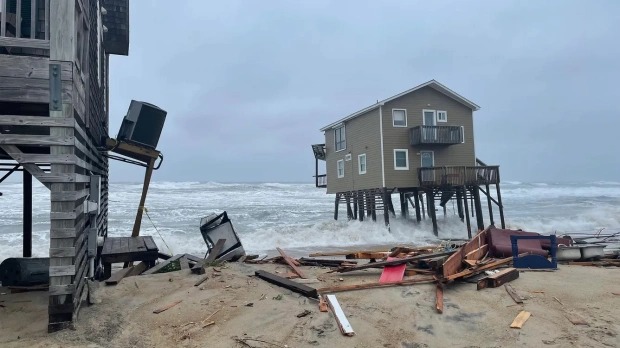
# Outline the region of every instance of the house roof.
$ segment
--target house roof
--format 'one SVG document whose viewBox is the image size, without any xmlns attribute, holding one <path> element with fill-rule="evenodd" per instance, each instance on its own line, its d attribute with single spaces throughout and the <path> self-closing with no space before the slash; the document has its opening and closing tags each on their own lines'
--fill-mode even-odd
<svg viewBox="0 0 620 348">
<path fill-rule="evenodd" d="M 473 110 L 476 111 L 481 108 L 476 104 L 462 96 L 445 86 L 433 79 L 420 85 L 378 102 L 377 103 L 351 114 L 343 118 L 320 129 L 320 131 L 324 131 L 342 123 L 350 120 L 367 112 L 378 108 L 388 102 L 410 93 L 426 87 L 430 87 L 459 102 L 467 106 Z"/>
</svg>

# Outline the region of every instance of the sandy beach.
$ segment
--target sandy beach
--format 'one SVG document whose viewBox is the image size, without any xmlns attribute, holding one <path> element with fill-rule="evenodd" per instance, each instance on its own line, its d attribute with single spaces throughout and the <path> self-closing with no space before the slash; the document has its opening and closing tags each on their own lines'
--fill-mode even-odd
<svg viewBox="0 0 620 348">
<path fill-rule="evenodd" d="M 443 314 L 435 312 L 435 285 L 425 284 L 337 293 L 337 297 L 355 332 L 353 338 L 342 335 L 332 314 L 319 311 L 317 302 L 252 276 L 257 269 L 283 273 L 289 272 L 286 266 L 273 264 L 257 265 L 230 263 L 215 270 L 207 268 L 209 279 L 199 287 L 193 285 L 200 276 L 190 274 L 188 270 L 126 278 L 116 286 L 101 285 L 95 294 L 100 303 L 82 308 L 76 329 L 47 335 L 47 292 L 11 294 L 3 288 L 0 300 L 0 346 L 6 347 L 364 347 L 408 348 L 427 347 L 620 347 L 620 269 L 577 266 L 561 266 L 557 272 L 523 272 L 511 284 L 525 300 L 523 305 L 517 305 L 502 287 L 477 291 L 474 283 L 456 283 L 446 287 Z M 312 287 L 376 282 L 381 270 L 373 269 L 344 274 L 326 273 L 329 269 L 318 267 L 303 267 L 309 278 L 318 280 Z M 510 329 L 510 324 L 522 309 L 533 314 L 521 329 Z M 178 301 L 182 302 L 159 314 L 152 313 L 157 309 Z M 587 325 L 574 325 L 568 318 L 582 319 Z M 312 312 L 304 317 L 296 317 L 306 310 Z"/>
</svg>

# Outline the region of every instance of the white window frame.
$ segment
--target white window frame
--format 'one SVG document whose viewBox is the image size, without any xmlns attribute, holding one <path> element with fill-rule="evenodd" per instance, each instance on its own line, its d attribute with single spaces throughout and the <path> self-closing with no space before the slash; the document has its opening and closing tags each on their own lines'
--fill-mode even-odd
<svg viewBox="0 0 620 348">
<path fill-rule="evenodd" d="M 437 110 L 436 113 L 436 123 L 440 123 L 440 122 L 444 123 L 448 121 L 447 115 L 447 111 L 443 110 Z M 440 115 L 444 115 L 446 117 L 442 119 L 441 120 Z"/>
<path fill-rule="evenodd" d="M 334 146 L 335 152 L 338 152 L 346 150 L 346 128 L 344 124 L 341 124 L 343 125 L 334 128 L 334 140 L 335 148 Z M 342 134 L 344 139 L 343 140 L 344 146 L 342 149 L 338 149 L 338 144 L 336 136 L 337 132 L 341 127 L 343 130 Z"/>
<path fill-rule="evenodd" d="M 435 167 L 435 160 L 434 151 L 428 150 L 423 150 L 425 151 L 420 151 L 420 167 L 423 168 L 429 168 L 427 167 L 422 167 L 423 163 L 423 159 L 422 153 L 431 153 L 432 155 L 432 166 L 430 167 Z"/>
<path fill-rule="evenodd" d="M 395 108 L 393 109 L 392 110 L 392 123 L 393 127 L 407 127 L 408 122 L 407 121 L 407 109 L 399 109 Z M 397 125 L 395 124 L 394 113 L 396 111 L 404 111 L 405 117 L 404 119 L 405 123 L 404 125 Z"/>
<path fill-rule="evenodd" d="M 361 175 L 366 174 L 367 170 L 367 157 L 365 153 L 363 154 L 358 155 L 358 173 Z M 362 172 L 361 163 L 362 163 L 361 160 L 362 156 L 364 159 L 364 169 Z"/>
<path fill-rule="evenodd" d="M 394 157 L 393 155 L 394 163 L 394 170 L 409 170 L 409 162 L 408 149 L 394 149 Z M 406 166 L 404 167 L 397 167 L 396 153 L 398 152 L 405 152 Z"/>
<path fill-rule="evenodd" d="M 344 178 L 345 172 L 344 159 L 343 161 L 342 159 L 337 161 L 337 177 L 340 178 Z M 340 166 L 342 163 L 342 174 L 341 176 L 340 170 Z"/>
</svg>

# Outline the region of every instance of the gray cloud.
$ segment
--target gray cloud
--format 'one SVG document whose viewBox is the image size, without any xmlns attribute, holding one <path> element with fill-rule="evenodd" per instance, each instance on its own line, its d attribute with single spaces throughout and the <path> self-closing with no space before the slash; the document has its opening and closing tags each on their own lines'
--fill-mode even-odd
<svg viewBox="0 0 620 348">
<path fill-rule="evenodd" d="M 319 128 L 351 112 L 433 78 L 483 106 L 475 115 L 476 149 L 478 156 L 487 162 L 501 165 L 503 179 L 538 181 L 619 180 L 620 160 L 615 143 L 619 122 L 620 78 L 620 1 L 560 1 L 535 2 L 511 1 L 396 1 L 374 2 L 346 1 L 178 1 L 172 9 L 166 1 L 131 1 L 130 56 L 111 58 L 111 131 L 114 136 L 131 98 L 155 103 L 168 111 L 168 119 L 159 146 L 167 158 L 154 180 L 241 181 L 311 181 L 315 163 L 309 145 L 324 141 Z M 113 164 L 112 180 L 140 180 L 143 171 L 129 165 Z"/>
</svg>

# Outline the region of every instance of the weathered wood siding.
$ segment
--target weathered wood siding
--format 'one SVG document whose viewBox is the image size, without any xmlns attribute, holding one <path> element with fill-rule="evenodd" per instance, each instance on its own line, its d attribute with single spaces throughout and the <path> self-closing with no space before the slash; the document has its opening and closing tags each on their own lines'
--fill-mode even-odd
<svg viewBox="0 0 620 348">
<path fill-rule="evenodd" d="M 472 109 L 441 93 L 430 87 L 426 87 L 386 103 L 383 107 L 383 128 L 386 187 L 418 187 L 417 169 L 421 164 L 420 151 L 434 151 L 435 161 L 435 166 L 471 166 L 475 165 L 473 118 L 473 113 Z M 410 140 L 409 129 L 423 124 L 423 109 L 440 110 L 447 111 L 447 122 L 438 123 L 438 125 L 453 126 L 464 126 L 464 143 L 452 145 L 428 145 L 410 146 Z M 394 170 L 394 149 L 408 149 L 409 163 L 409 170 Z M 407 127 L 394 127 L 392 123 L 392 109 L 407 109 Z"/>
<path fill-rule="evenodd" d="M 326 157 L 327 187 L 327 193 L 332 193 L 381 187 L 382 183 L 380 139 L 380 134 L 379 109 L 375 109 L 364 114 L 345 123 L 346 141 L 346 149 L 335 153 L 335 144 L 334 129 L 325 130 Z M 345 174 L 343 178 L 338 178 L 337 171 L 337 161 L 345 158 L 346 154 L 351 154 L 351 161 L 344 161 L 345 167 Z M 366 153 L 367 169 L 366 174 L 359 175 L 358 164 L 358 155 Z"/>
</svg>

